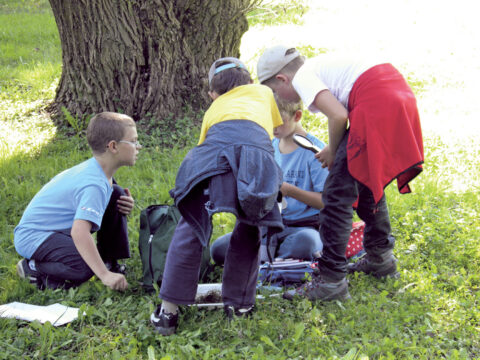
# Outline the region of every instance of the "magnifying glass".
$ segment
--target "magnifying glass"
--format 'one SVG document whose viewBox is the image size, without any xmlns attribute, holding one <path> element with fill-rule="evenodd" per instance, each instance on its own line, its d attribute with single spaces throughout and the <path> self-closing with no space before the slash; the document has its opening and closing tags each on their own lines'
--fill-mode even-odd
<svg viewBox="0 0 480 360">
<path fill-rule="evenodd" d="M 313 142 L 306 137 L 302 135 L 298 134 L 294 134 L 293 137 L 294 142 L 301 147 L 311 151 L 316 154 L 317 153 L 321 151 L 321 149 L 313 144 Z"/>
</svg>

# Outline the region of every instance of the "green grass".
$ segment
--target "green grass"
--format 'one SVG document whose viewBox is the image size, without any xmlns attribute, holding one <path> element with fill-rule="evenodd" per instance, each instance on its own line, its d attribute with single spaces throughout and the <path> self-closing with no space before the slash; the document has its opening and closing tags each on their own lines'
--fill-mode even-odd
<svg viewBox="0 0 480 360">
<path fill-rule="evenodd" d="M 264 0 L 246 16 L 250 26 L 258 25 L 265 26 L 276 26 L 284 24 L 294 23 L 298 25 L 302 25 L 302 16 L 308 11 L 308 7 L 305 3 L 305 1 L 297 0 L 288 0 L 284 1 L 274 0 Z"/>
<path fill-rule="evenodd" d="M 42 109 L 53 98 L 60 71 L 60 49 L 54 23 L 45 1 L 2 1 L 0 5 L 0 200 L 0 304 L 16 301 L 44 305 L 58 302 L 80 308 L 83 314 L 77 321 L 62 327 L 0 318 L 0 359 L 220 359 L 434 359 L 438 358 L 459 359 L 480 358 L 480 308 L 479 304 L 480 272 L 480 246 L 478 242 L 480 230 L 480 152 L 477 139 L 457 139 L 450 133 L 448 139 L 431 133 L 424 133 L 426 159 L 424 172 L 412 184 L 413 194 L 399 195 L 393 184 L 387 188 L 393 233 L 397 240 L 395 252 L 399 259 L 400 279 L 380 281 L 366 276 L 349 276 L 352 300 L 347 302 L 313 303 L 307 300 L 290 302 L 275 298 L 260 300 L 252 318 L 227 323 L 221 311 L 206 311 L 189 308 L 183 310 L 178 334 L 167 338 L 156 335 L 147 321 L 158 300 L 156 296 L 145 294 L 138 285 L 141 269 L 137 245 L 140 210 L 150 204 L 172 202 L 167 192 L 173 185 L 177 169 L 187 151 L 195 144 L 199 129 L 191 128 L 180 138 L 161 134 L 169 132 L 144 119 L 139 134 L 145 145 L 134 168 L 121 168 L 116 177 L 119 183 L 129 186 L 137 204 L 128 222 L 133 257 L 127 261 L 130 289 L 124 293 L 117 293 L 105 288 L 96 278 L 75 289 L 40 292 L 16 276 L 15 265 L 20 258 L 13 247 L 13 231 L 30 199 L 54 174 L 90 157 L 83 134 L 68 136 L 63 129 L 57 129 Z M 326 140 L 326 123 L 323 118 L 306 113 L 303 121 L 306 128 Z M 233 227 L 233 216 L 221 214 L 215 217 L 215 237 L 228 231 Z M 418 74 L 408 78 L 418 95 L 433 81 Z M 178 126 L 188 129 L 191 119 L 178 119 Z M 307 48 L 314 55 L 326 49 Z M 177 143 L 182 147 L 165 146 Z"/>
<path fill-rule="evenodd" d="M 2 100 L 7 99 L 15 100 L 23 98 L 30 100 L 36 100 L 51 88 L 54 79 L 58 77 L 61 66 L 60 42 L 55 22 L 50 11 L 41 13 L 8 13 L 10 14 L 0 13 L 0 23 L 2 24 L 0 34 L 0 91 Z M 27 16 L 29 21 L 24 21 Z"/>
</svg>

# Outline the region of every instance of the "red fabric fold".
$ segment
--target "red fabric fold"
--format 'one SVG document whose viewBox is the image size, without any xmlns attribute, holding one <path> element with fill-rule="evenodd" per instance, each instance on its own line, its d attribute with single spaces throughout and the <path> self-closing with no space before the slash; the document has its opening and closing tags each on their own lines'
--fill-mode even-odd
<svg viewBox="0 0 480 360">
<path fill-rule="evenodd" d="M 382 64 L 369 69 L 356 80 L 349 97 L 349 110 L 350 132 L 347 147 L 348 166 L 350 173 L 355 179 L 368 187 L 372 191 L 376 203 L 380 200 L 387 185 L 396 178 L 400 193 L 407 193 L 411 191 L 408 183 L 421 172 L 424 159 L 422 135 L 418 111 L 414 94 L 401 74 L 390 64 Z"/>
</svg>

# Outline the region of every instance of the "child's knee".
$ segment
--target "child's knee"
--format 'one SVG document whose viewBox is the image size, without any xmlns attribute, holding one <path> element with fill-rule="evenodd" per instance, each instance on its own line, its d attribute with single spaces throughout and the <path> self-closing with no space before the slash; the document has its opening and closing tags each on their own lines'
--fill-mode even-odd
<svg viewBox="0 0 480 360">
<path fill-rule="evenodd" d="M 303 249 L 307 250 L 312 253 L 322 251 L 323 247 L 323 244 L 321 240 L 320 235 L 318 231 L 314 229 L 307 229 L 300 231 L 297 235 L 297 242 L 302 245 Z"/>
</svg>

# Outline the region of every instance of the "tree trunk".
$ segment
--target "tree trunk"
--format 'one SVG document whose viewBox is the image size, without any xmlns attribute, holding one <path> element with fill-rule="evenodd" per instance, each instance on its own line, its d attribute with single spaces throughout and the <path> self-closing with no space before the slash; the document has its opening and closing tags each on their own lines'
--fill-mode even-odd
<svg viewBox="0 0 480 360">
<path fill-rule="evenodd" d="M 57 23 L 62 46 L 63 69 L 55 99 L 50 108 L 56 114 L 64 107 L 73 115 L 81 117 L 103 111 L 116 111 L 131 115 L 136 121 L 149 115 L 161 120 L 182 115 L 187 108 L 197 110 L 205 107 L 208 101 L 208 69 L 214 60 L 223 56 L 238 56 L 241 37 L 248 28 L 245 12 L 251 5 L 252 0 L 179 0 L 175 1 L 161 0 L 49 0 Z"/>
</svg>

